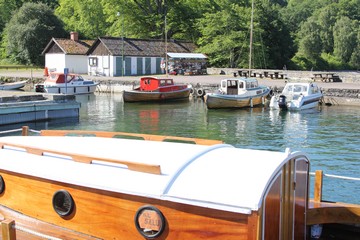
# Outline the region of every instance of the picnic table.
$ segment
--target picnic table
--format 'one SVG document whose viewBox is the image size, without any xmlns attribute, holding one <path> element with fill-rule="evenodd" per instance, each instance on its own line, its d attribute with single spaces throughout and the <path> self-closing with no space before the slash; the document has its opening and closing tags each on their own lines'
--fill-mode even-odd
<svg viewBox="0 0 360 240">
<path fill-rule="evenodd" d="M 314 81 L 319 80 L 321 80 L 323 82 L 340 82 L 341 80 L 339 76 L 338 76 L 334 73 L 329 72 L 326 72 L 322 73 L 313 73 L 313 77 L 312 78 Z"/>
</svg>

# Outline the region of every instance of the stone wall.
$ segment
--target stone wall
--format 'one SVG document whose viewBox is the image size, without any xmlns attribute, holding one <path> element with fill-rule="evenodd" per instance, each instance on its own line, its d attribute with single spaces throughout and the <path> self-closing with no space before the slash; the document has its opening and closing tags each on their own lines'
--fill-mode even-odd
<svg viewBox="0 0 360 240">
<path fill-rule="evenodd" d="M 273 69 L 275 70 L 263 69 L 256 69 L 256 71 L 279 71 L 285 73 L 288 79 L 294 80 L 298 80 L 303 81 L 312 80 L 313 74 L 314 73 L 321 73 L 322 71 L 305 71 L 283 70 L 279 70 Z M 323 71 L 325 72 L 330 72 L 334 73 L 339 76 L 341 81 L 347 83 L 359 83 L 360 85 L 360 72 L 358 71 Z M 207 71 L 208 74 L 213 74 L 217 75 L 222 74 L 227 75 L 231 75 L 239 69 L 229 68 L 208 68 Z"/>
</svg>

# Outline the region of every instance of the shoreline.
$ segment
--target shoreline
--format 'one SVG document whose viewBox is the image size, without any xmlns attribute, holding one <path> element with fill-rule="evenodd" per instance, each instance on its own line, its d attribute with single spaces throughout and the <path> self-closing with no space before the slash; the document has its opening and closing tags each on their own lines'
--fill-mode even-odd
<svg viewBox="0 0 360 240">
<path fill-rule="evenodd" d="M 338 72 L 342 79 L 346 79 L 346 81 L 340 82 L 330 82 L 332 83 L 317 81 L 314 82 L 323 90 L 325 104 L 338 105 L 345 105 L 360 106 L 360 73 L 356 72 Z M 190 84 L 196 89 L 201 88 L 206 91 L 212 91 L 218 88 L 220 81 L 225 78 L 233 78 L 233 76 L 229 70 L 226 74 L 219 74 L 197 75 L 188 76 L 178 75 L 177 76 L 171 75 L 154 75 L 163 78 L 173 78 L 175 83 L 181 83 Z M 109 77 L 99 76 L 93 76 L 83 75 L 84 78 L 90 79 L 99 82 L 99 92 L 104 92 L 115 93 L 120 92 L 126 89 L 132 88 L 138 84 L 140 76 Z M 288 81 L 314 81 L 311 79 L 312 73 L 311 71 L 287 71 L 287 79 L 257 78 L 260 85 L 264 85 L 274 90 L 281 90 Z M 31 91 L 36 83 L 42 82 L 44 78 L 42 70 L 34 71 L 35 70 L 27 71 L 22 70 L 17 71 L 3 70 L 0 73 L 0 77 L 12 78 L 17 81 L 25 79 L 29 79 L 30 81 L 25 88 L 27 91 Z M 216 73 L 213 69 L 209 72 Z M 231 72 L 235 72 L 233 68 Z"/>
</svg>

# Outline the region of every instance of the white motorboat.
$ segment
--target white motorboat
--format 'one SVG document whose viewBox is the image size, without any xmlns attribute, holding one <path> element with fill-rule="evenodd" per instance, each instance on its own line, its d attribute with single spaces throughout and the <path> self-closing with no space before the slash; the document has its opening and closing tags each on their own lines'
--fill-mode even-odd
<svg viewBox="0 0 360 240">
<path fill-rule="evenodd" d="M 319 102 L 323 96 L 319 87 L 315 83 L 311 82 L 311 83 L 294 82 L 292 83 L 287 83 L 284 88 L 282 92 L 273 96 L 270 101 L 270 109 L 296 110 L 301 110 L 314 108 L 318 106 Z"/>
<path fill-rule="evenodd" d="M 264 103 L 267 96 L 270 92 L 269 88 L 265 86 L 259 86 L 257 79 L 247 78 L 233 78 L 229 79 L 222 79 L 221 84 L 219 91 L 218 92 L 206 94 L 204 98 L 207 106 L 209 109 L 214 108 L 238 108 L 253 107 Z"/>
<path fill-rule="evenodd" d="M 23 87 L 24 87 L 27 82 L 27 80 L 23 80 L 25 81 L 21 81 L 6 83 L 1 83 L 0 86 L 0 90 L 12 90 L 19 89 Z"/>
<path fill-rule="evenodd" d="M 83 94 L 94 93 L 98 84 L 91 80 L 85 80 L 82 76 L 75 74 L 69 74 L 51 72 L 46 79 L 44 83 L 35 85 L 35 92 L 42 92 L 58 94 Z"/>
</svg>

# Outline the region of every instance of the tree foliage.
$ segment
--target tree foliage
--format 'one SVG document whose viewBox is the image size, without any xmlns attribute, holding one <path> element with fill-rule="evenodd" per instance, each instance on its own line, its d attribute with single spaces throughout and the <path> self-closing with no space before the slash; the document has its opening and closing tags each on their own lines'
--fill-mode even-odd
<svg viewBox="0 0 360 240">
<path fill-rule="evenodd" d="M 38 65 L 43 64 L 43 57 L 40 56 L 41 52 L 52 37 L 60 36 L 64 36 L 64 34 L 62 23 L 53 13 L 52 9 L 42 3 L 29 3 L 22 4 L 22 6 L 14 15 L 5 27 L 3 40 L 6 50 L 7 55 L 16 62 L 23 64 L 33 64 Z"/>
<path fill-rule="evenodd" d="M 168 38 L 188 40 L 198 44 L 200 51 L 208 55 L 211 66 L 224 67 L 249 67 L 249 33 L 251 6 L 251 0 L 100 0 L 0 0 L 0 31 L 3 38 L 9 34 L 9 30 L 3 31 L 7 23 L 11 26 L 16 11 L 26 3 L 42 3 L 55 11 L 57 17 L 64 22 L 64 27 L 67 32 L 78 31 L 82 39 L 94 39 L 100 36 L 122 36 L 134 38 L 154 38 L 161 39 Z M 253 41 L 253 55 L 251 65 L 256 68 L 281 68 L 285 66 L 289 68 L 308 69 L 359 68 L 360 42 L 359 38 L 360 6 L 359 0 L 268 0 L 266 1 L 255 1 Z M 20 49 L 19 44 L 14 41 L 9 41 L 2 39 L 2 46 L 13 49 Z M 21 60 L 20 56 L 30 53 L 20 52 L 11 55 L 14 60 Z M 52 35 L 52 38 L 62 34 L 62 29 Z M 30 31 L 30 20 L 26 31 Z M 36 33 L 35 29 L 31 30 Z"/>
</svg>

